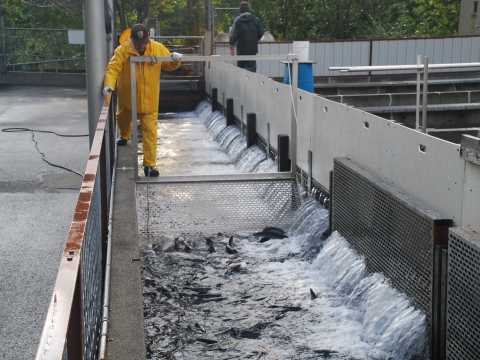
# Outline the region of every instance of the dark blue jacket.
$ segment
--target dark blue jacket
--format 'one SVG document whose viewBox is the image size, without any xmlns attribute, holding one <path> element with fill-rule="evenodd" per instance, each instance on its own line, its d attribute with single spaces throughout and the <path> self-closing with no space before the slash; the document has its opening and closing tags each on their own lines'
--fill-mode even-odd
<svg viewBox="0 0 480 360">
<path fill-rule="evenodd" d="M 264 34 L 264 28 L 259 19 L 249 13 L 244 13 L 237 17 L 234 22 L 230 34 L 230 47 L 232 50 L 236 44 L 237 49 L 237 55 L 254 55 L 258 53 L 258 42 Z"/>
</svg>

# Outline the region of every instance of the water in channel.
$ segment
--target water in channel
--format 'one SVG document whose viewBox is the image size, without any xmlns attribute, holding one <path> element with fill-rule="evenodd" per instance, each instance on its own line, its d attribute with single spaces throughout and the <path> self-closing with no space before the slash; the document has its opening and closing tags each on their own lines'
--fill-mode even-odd
<svg viewBox="0 0 480 360">
<path fill-rule="evenodd" d="M 328 212 L 311 198 L 305 198 L 293 224 L 286 231 L 289 238 L 260 241 L 261 237 L 246 233 L 228 234 L 220 233 L 191 236 L 181 235 L 175 243 L 173 238 L 157 244 L 142 243 L 142 265 L 143 291 L 147 353 L 148 359 L 428 359 L 426 345 L 427 335 L 425 315 L 411 307 L 407 298 L 392 288 L 382 274 L 368 274 L 363 260 L 340 234 L 334 233 L 327 238 L 323 235 L 328 226 Z M 211 113 L 209 103 L 203 102 L 197 106 L 195 113 L 235 166 L 234 171 L 228 163 L 226 172 L 276 171 L 276 164 L 271 160 L 266 160 L 265 153 L 259 148 L 246 150 L 244 137 L 237 128 L 225 126 L 225 119 L 221 113 Z M 227 248 L 231 235 L 233 252 Z"/>
</svg>

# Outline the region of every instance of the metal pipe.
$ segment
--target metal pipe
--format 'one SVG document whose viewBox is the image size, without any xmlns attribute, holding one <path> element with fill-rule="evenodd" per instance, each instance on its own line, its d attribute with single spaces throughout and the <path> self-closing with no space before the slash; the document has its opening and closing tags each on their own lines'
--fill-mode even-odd
<svg viewBox="0 0 480 360">
<path fill-rule="evenodd" d="M 400 70 L 423 70 L 423 65 L 386 65 L 384 66 L 368 66 L 346 67 L 329 67 L 329 70 L 338 70 L 342 72 L 372 71 Z M 480 62 L 476 62 L 472 63 L 460 63 L 438 64 L 432 64 L 428 65 L 428 69 L 458 68 L 471 67 L 480 67 Z"/>
<path fill-rule="evenodd" d="M 166 36 L 158 35 L 160 36 L 155 36 L 149 37 L 152 39 L 203 39 L 203 36 Z"/>
<path fill-rule="evenodd" d="M 416 98 L 416 118 L 415 129 L 419 129 L 420 125 L 420 114 L 419 116 L 420 110 L 420 89 L 421 75 L 421 71 L 417 69 L 417 79 Z M 417 60 L 417 65 L 421 65 L 421 55 L 418 55 Z"/>
<path fill-rule="evenodd" d="M 108 9 L 110 17 L 110 21 L 111 31 L 107 39 L 107 43 L 108 45 L 107 47 L 108 51 L 107 55 L 107 59 L 111 59 L 113 57 L 115 46 L 115 22 L 114 5 L 114 1 L 112 0 L 108 0 Z"/>
<path fill-rule="evenodd" d="M 113 227 L 113 202 L 115 190 L 116 169 L 117 159 L 117 145 L 115 145 L 115 158 L 113 167 L 113 171 L 111 183 L 109 212 L 107 244 L 107 250 L 105 270 L 105 279 L 104 294 L 103 305 L 102 322 L 99 352 L 99 360 L 104 360 L 105 358 L 107 338 L 109 311 L 110 284 L 111 268 L 112 227 Z"/>
<path fill-rule="evenodd" d="M 427 106 L 428 84 L 428 56 L 425 56 L 424 59 L 423 83 L 423 95 L 422 122 L 422 130 L 425 134 L 426 133 L 427 123 Z"/>
<path fill-rule="evenodd" d="M 71 59 L 67 59 L 49 60 L 33 62 L 17 63 L 7 65 L 9 66 L 19 66 L 34 65 L 52 63 L 65 62 L 76 61 L 85 60 L 85 58 L 75 58 Z"/>
<path fill-rule="evenodd" d="M 50 31 L 54 32 L 59 31 L 67 31 L 67 32 L 71 29 L 59 29 L 41 28 L 4 28 L 4 30 L 20 30 L 37 31 Z"/>
<path fill-rule="evenodd" d="M 89 134 L 90 146 L 92 145 L 98 121 L 98 115 L 101 111 L 104 99 L 102 91 L 103 89 L 103 81 L 105 76 L 107 63 L 106 52 L 105 25 L 104 8 L 104 4 L 95 0 L 85 0 L 83 8 L 85 29 L 85 53 L 87 73 L 87 85 Z"/>
<path fill-rule="evenodd" d="M 291 176 L 296 178 L 296 167 L 297 161 L 296 157 L 297 149 L 297 104 L 298 82 L 298 56 L 294 56 L 290 55 L 292 62 L 292 77 L 291 81 L 292 99 L 291 126 L 290 152 L 291 164 Z"/>
<path fill-rule="evenodd" d="M 133 136 L 132 134 L 133 157 L 134 177 L 136 181 L 138 177 L 138 149 L 137 126 L 137 111 L 136 88 L 136 67 L 135 63 L 132 58 L 130 58 L 131 64 L 130 63 L 131 79 L 131 95 L 132 103 L 131 101 L 132 107 L 132 128 Z M 139 56 L 138 59 L 142 59 Z"/>
<path fill-rule="evenodd" d="M 202 56 L 192 55 L 187 55 L 182 57 L 182 62 L 193 61 L 223 61 L 227 62 L 236 61 L 240 61 L 257 60 L 255 61 L 273 60 L 293 62 L 293 66 L 297 60 L 297 77 L 298 75 L 298 54 L 283 54 L 281 55 L 233 55 L 235 56 L 227 55 Z M 130 63 L 150 62 L 153 58 L 160 62 L 172 62 L 171 57 L 165 56 L 162 57 L 158 56 L 147 57 L 143 57 L 143 59 L 139 56 L 135 56 L 130 57 Z"/>
</svg>

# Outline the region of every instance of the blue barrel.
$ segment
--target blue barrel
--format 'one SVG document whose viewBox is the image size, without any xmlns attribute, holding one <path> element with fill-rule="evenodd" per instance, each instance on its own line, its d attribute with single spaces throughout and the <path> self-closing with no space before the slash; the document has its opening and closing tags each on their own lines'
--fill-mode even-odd
<svg viewBox="0 0 480 360">
<path fill-rule="evenodd" d="M 313 67 L 313 63 L 298 63 L 298 88 L 299 88 L 312 93 L 314 92 L 314 84 Z M 285 64 L 284 80 L 284 84 L 290 84 L 290 80 L 292 75 L 292 63 L 288 64 Z M 288 71 L 290 67 L 290 76 L 289 78 Z"/>
</svg>

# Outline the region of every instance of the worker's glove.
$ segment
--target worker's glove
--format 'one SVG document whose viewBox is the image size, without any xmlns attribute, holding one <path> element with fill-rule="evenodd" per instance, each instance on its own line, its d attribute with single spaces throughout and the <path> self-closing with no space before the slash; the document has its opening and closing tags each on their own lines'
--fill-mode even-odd
<svg viewBox="0 0 480 360">
<path fill-rule="evenodd" d="M 114 89 L 112 87 L 108 86 L 104 88 L 103 91 L 103 95 L 106 96 L 108 92 L 109 93 L 114 91 Z"/>
<path fill-rule="evenodd" d="M 183 55 L 179 53 L 175 52 L 174 52 L 170 54 L 172 55 L 171 56 L 172 60 L 179 62 L 177 61 L 180 61 L 183 57 Z"/>
</svg>

